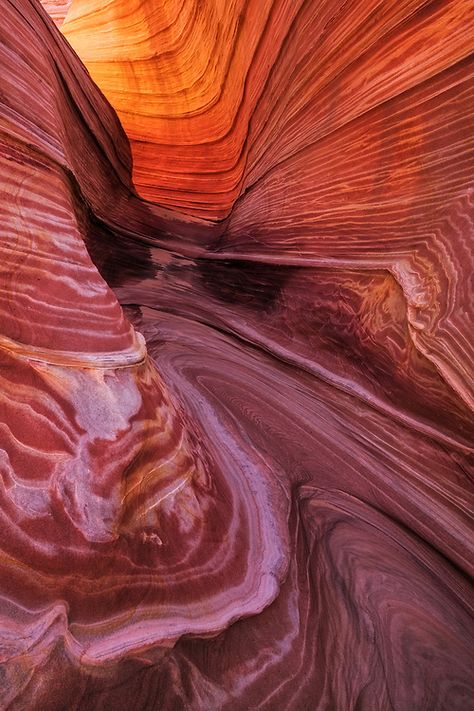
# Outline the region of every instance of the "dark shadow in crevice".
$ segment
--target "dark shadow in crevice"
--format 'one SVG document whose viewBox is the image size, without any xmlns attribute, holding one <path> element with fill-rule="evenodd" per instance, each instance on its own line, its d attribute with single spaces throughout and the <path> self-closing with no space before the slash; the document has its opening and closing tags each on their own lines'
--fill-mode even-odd
<svg viewBox="0 0 474 711">
<path fill-rule="evenodd" d="M 197 269 L 202 285 L 216 298 L 226 303 L 247 307 L 257 311 L 270 311 L 275 302 L 295 268 L 291 266 L 270 264 L 247 260 L 230 260 L 196 259 Z"/>
</svg>

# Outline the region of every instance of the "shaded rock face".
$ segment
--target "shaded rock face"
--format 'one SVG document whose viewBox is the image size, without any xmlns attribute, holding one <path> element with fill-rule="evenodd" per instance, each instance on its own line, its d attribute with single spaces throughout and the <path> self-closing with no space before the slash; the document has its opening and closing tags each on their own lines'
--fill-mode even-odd
<svg viewBox="0 0 474 711">
<path fill-rule="evenodd" d="M 472 667 L 472 373 L 473 117 L 472 5 L 468 2 L 190 2 L 72 2 L 62 29 L 79 57 L 54 25 L 68 3 L 0 0 L 0 177 L 2 190 L 0 229 L 0 707 L 6 709 L 222 710 L 461 711 L 473 708 Z"/>
</svg>

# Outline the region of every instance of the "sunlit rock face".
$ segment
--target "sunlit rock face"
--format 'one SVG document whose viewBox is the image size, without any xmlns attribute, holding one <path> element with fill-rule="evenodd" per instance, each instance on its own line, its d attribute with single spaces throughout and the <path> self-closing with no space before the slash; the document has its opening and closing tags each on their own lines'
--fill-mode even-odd
<svg viewBox="0 0 474 711">
<path fill-rule="evenodd" d="M 469 2 L 186 2 L 45 2 L 0 0 L 0 182 L 0 365 L 0 708 L 9 710 L 238 711 L 245 709 L 343 711 L 464 711 L 473 708 L 472 543 L 473 466 L 472 278 L 474 145 L 473 12 Z"/>
</svg>

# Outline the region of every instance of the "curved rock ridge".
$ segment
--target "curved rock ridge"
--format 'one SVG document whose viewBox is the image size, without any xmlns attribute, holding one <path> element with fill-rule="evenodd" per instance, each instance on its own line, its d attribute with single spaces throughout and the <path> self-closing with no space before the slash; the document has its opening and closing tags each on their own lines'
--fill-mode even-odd
<svg viewBox="0 0 474 711">
<path fill-rule="evenodd" d="M 37 667 L 47 667 L 51 651 L 61 646 L 66 658 L 85 669 L 149 651 L 154 659 L 184 634 L 215 635 L 237 618 L 259 613 L 275 596 L 288 564 L 286 537 L 271 532 L 285 527 L 287 500 L 275 488 L 265 464 L 245 444 L 222 444 L 215 452 L 199 443 L 201 427 L 188 423 L 147 354 L 143 336 L 132 328 L 113 294 L 92 263 L 83 239 L 93 240 L 94 227 L 85 207 L 88 184 L 76 166 L 87 172 L 103 146 L 69 161 L 73 129 L 68 130 L 68 141 L 60 142 L 62 118 L 72 109 L 70 92 L 47 47 L 49 29 L 34 5 L 24 4 L 20 11 L 6 3 L 6 27 L 20 30 L 5 35 L 2 61 L 12 69 L 1 116 L 3 208 L 2 231 L 3 278 L 0 345 L 2 434 L 0 512 L 5 539 L 1 552 L 1 619 L 2 705 L 20 705 Z M 35 116 L 24 99 L 26 89 L 33 93 L 38 71 L 47 77 L 36 96 L 45 103 L 44 119 L 34 124 Z M 93 143 L 79 113 L 75 121 L 78 145 Z M 24 126 L 37 126 L 38 141 L 34 132 L 27 143 Z M 32 65 L 27 60 L 38 49 L 38 60 Z M 95 102 L 108 109 L 97 91 Z M 72 55 L 63 42 L 62 50 L 69 59 Z M 58 116 L 53 111 L 57 105 L 64 106 Z M 238 447 L 239 458 L 229 462 Z M 205 423 L 209 438 L 213 425 Z"/>
<path fill-rule="evenodd" d="M 473 10 L 468 1 L 258 2 L 72 0 L 61 34 L 57 29 L 69 3 L 0 0 L 0 182 L 2 189 L 0 232 L 0 709 L 17 710 L 265 711 L 463 711 L 474 708 L 472 594 L 473 487 L 472 248 L 474 143 Z"/>
</svg>

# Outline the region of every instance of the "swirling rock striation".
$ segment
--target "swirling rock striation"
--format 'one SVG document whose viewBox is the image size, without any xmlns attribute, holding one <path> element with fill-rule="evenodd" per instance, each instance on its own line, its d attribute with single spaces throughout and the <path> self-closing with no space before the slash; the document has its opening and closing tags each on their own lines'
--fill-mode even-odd
<svg viewBox="0 0 474 711">
<path fill-rule="evenodd" d="M 472 463 L 473 425 L 472 330 L 473 112 L 472 9 L 469 2 L 205 2 L 73 0 L 62 29 L 88 70 L 56 27 L 68 4 L 1 0 L 0 61 L 4 79 L 0 99 L 1 260 L 0 325 L 0 707 L 7 709 L 202 709 L 464 711 L 472 707 Z"/>
</svg>

